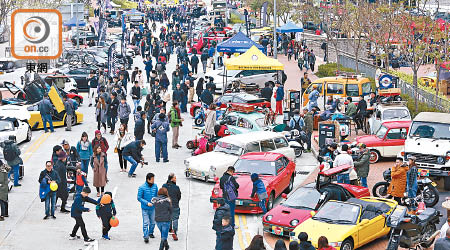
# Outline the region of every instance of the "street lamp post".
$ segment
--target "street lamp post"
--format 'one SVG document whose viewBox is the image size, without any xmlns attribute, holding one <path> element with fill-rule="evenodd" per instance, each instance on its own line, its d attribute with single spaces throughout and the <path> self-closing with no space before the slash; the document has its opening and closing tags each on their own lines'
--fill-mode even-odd
<svg viewBox="0 0 450 250">
<path fill-rule="evenodd" d="M 246 31 L 247 37 L 249 37 L 249 33 L 248 20 L 248 13 L 247 9 L 244 9 L 245 23 L 246 27 Z"/>
<path fill-rule="evenodd" d="M 276 8 L 276 0 L 274 0 L 274 12 L 273 16 L 274 20 L 273 37 L 274 41 L 273 42 L 273 46 L 274 58 L 277 59 L 277 41 L 276 27 L 277 27 Z"/>
</svg>

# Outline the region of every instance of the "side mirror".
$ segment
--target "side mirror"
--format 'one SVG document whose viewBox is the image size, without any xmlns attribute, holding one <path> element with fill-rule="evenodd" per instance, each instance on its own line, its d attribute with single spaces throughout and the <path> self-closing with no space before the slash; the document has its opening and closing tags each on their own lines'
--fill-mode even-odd
<svg viewBox="0 0 450 250">
<path fill-rule="evenodd" d="M 311 211 L 310 214 L 311 216 L 315 216 L 316 214 L 316 212 L 315 211 Z"/>
<path fill-rule="evenodd" d="M 282 197 L 283 199 L 287 199 L 287 194 L 283 193 L 282 192 Z"/>
<path fill-rule="evenodd" d="M 369 222 L 369 220 L 367 219 L 363 219 L 360 224 L 363 225 L 370 223 Z"/>
</svg>

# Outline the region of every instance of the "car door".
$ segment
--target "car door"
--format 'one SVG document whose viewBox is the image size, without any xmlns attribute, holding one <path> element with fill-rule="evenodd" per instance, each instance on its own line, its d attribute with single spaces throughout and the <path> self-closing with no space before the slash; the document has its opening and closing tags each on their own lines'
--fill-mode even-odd
<svg viewBox="0 0 450 250">
<path fill-rule="evenodd" d="M 271 138 L 269 139 L 265 139 L 260 141 L 261 149 L 262 152 L 276 152 L 276 148 L 275 144 Z"/>
<path fill-rule="evenodd" d="M 394 157 L 403 149 L 407 133 L 407 129 L 405 128 L 394 128 L 388 130 L 384 139 L 384 143 L 385 145 L 383 148 L 383 156 L 386 157 Z"/>
<path fill-rule="evenodd" d="M 245 153 L 256 152 L 260 152 L 261 150 L 259 141 L 254 141 L 256 142 L 251 142 L 246 145 L 245 148 Z"/>
<path fill-rule="evenodd" d="M 363 212 L 360 217 L 357 224 L 358 234 L 358 242 L 354 244 L 356 245 L 353 247 L 357 248 L 375 239 L 380 237 L 384 232 L 385 226 L 385 217 L 381 214 L 378 215 L 374 214 L 371 216 L 366 217 Z M 367 218 L 368 222 L 369 223 L 360 223 Z"/>
<path fill-rule="evenodd" d="M 280 194 L 286 189 L 289 184 L 289 175 L 288 171 L 286 167 L 287 166 L 285 157 L 279 157 L 275 162 L 275 164 L 277 175 L 275 179 L 274 185 L 276 196 Z"/>
<path fill-rule="evenodd" d="M 19 120 L 17 124 L 18 126 L 16 127 L 17 131 L 16 138 L 18 143 L 25 141 L 27 137 L 28 127 L 29 127 L 28 123 L 20 121 Z"/>
<path fill-rule="evenodd" d="M 282 137 L 277 137 L 273 139 L 276 147 L 276 151 L 275 149 L 274 152 L 280 153 L 292 160 L 294 161 L 295 157 L 295 152 L 290 148 L 288 143 L 286 139 Z"/>
</svg>

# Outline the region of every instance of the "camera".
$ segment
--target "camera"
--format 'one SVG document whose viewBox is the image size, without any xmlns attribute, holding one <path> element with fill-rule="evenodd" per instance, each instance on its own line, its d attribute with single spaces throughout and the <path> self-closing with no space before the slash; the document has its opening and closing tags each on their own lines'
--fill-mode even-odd
<svg viewBox="0 0 450 250">
<path fill-rule="evenodd" d="M 148 162 L 143 162 L 145 161 L 141 162 L 143 165 L 148 165 Z"/>
</svg>

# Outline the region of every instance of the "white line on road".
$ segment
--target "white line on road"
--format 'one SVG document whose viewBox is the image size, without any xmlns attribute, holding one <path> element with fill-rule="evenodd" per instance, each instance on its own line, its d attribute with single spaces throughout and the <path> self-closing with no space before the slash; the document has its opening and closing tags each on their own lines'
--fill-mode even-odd
<svg viewBox="0 0 450 250">
<path fill-rule="evenodd" d="M 112 193 L 112 199 L 114 199 L 118 189 L 118 186 L 115 186 Z"/>
</svg>

